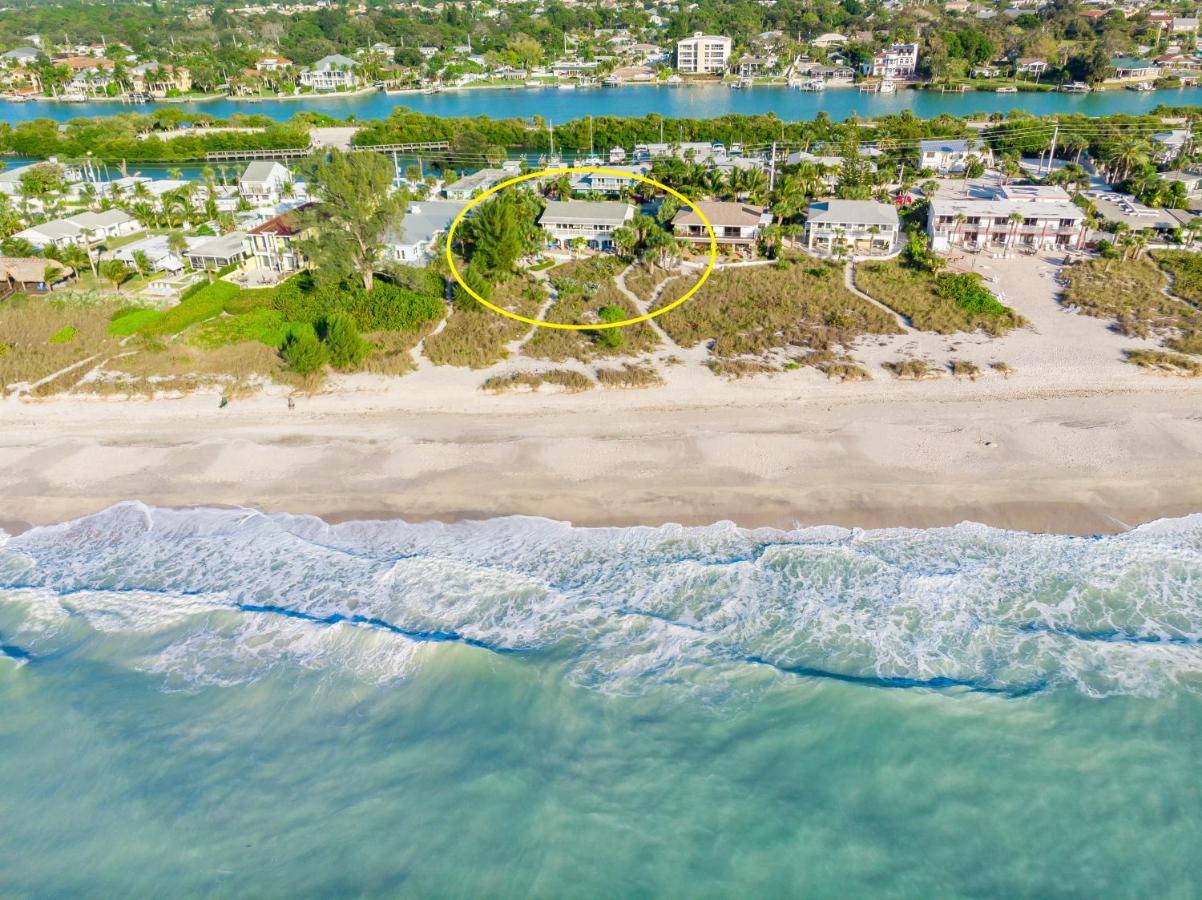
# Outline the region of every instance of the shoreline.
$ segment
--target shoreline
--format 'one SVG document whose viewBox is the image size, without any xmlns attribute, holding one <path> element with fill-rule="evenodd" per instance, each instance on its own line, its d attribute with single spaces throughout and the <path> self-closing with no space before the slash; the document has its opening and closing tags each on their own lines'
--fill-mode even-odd
<svg viewBox="0 0 1202 900">
<path fill-rule="evenodd" d="M 0 401 L 0 520 L 13 528 L 49 524 L 91 514 L 125 499 L 169 507 L 232 506 L 318 516 L 331 523 L 359 519 L 458 520 L 529 514 L 582 526 L 705 525 L 727 520 L 746 527 L 935 528 L 970 521 L 1005 529 L 1080 535 L 1116 533 L 1146 522 L 1202 512 L 1202 419 L 1193 385 L 1157 380 L 1058 391 L 1007 382 L 829 385 L 806 376 L 729 384 L 710 380 L 704 401 L 689 382 L 649 391 L 495 396 L 455 389 L 422 391 L 425 374 L 449 381 L 448 373 L 432 369 L 386 386 L 370 376 L 348 378 L 336 391 L 302 399 L 290 413 L 283 394 L 244 398 L 219 411 L 214 394 L 173 400 L 99 400 Z"/>
</svg>

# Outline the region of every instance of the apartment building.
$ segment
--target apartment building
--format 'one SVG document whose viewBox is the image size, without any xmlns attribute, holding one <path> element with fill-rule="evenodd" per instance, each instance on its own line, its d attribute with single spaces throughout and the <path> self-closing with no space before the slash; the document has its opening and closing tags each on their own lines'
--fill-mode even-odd
<svg viewBox="0 0 1202 900">
<path fill-rule="evenodd" d="M 676 64 L 677 71 L 683 74 L 719 74 L 725 71 L 729 63 L 733 44 L 732 39 L 724 36 L 706 35 L 697 31 L 692 37 L 678 41 Z"/>
<path fill-rule="evenodd" d="M 933 198 L 928 215 L 928 230 L 934 250 L 941 251 L 952 249 L 1007 251 L 1016 249 L 1033 251 L 1079 249 L 1084 245 L 1087 231 L 1084 212 L 1067 199 L 1040 199 L 1037 194 L 1035 199 L 1020 199 L 1001 197 L 994 199 Z"/>
</svg>

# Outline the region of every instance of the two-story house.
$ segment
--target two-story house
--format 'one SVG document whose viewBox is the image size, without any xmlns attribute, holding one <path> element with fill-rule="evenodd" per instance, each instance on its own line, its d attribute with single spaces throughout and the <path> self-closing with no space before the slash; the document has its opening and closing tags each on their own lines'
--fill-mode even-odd
<svg viewBox="0 0 1202 900">
<path fill-rule="evenodd" d="M 764 227 L 772 223 L 772 214 L 763 207 L 741 202 L 701 201 L 694 204 L 712 228 L 717 242 L 722 245 L 745 246 L 752 244 L 758 239 Z M 699 244 L 708 244 L 710 240 L 709 231 L 696 211 L 691 208 L 682 208 L 673 218 L 672 225 L 675 235 L 680 239 Z"/>
<path fill-rule="evenodd" d="M 990 166 L 993 160 L 990 148 L 981 140 L 977 138 L 961 139 L 945 140 L 941 139 L 920 141 L 920 164 L 922 169 L 931 170 L 940 174 L 953 174 L 963 172 L 973 157 Z"/>
<path fill-rule="evenodd" d="M 287 187 L 292 183 L 291 173 L 285 166 L 278 162 L 266 160 L 259 160 L 250 163 L 238 178 L 238 189 L 240 196 L 253 205 L 258 206 L 274 204 L 278 203 Z"/>
<path fill-rule="evenodd" d="M 299 209 L 285 212 L 248 230 L 246 237 L 246 248 L 249 259 L 249 269 L 280 279 L 307 266 L 307 261 L 295 246 L 301 234 Z"/>
<path fill-rule="evenodd" d="M 807 248 L 813 251 L 834 252 L 840 246 L 858 254 L 888 254 L 897 246 L 901 228 L 900 220 L 896 208 L 891 205 L 868 200 L 835 200 L 813 203 L 808 210 L 806 225 Z"/>
<path fill-rule="evenodd" d="M 592 249 L 608 250 L 613 248 L 613 232 L 633 220 L 635 213 L 632 205 L 613 201 L 572 201 L 548 201 L 546 207 L 539 220 L 539 224 L 547 233 L 549 240 L 562 247 L 569 247 L 578 241 L 583 241 Z"/>
<path fill-rule="evenodd" d="M 340 54 L 333 54 L 324 57 L 302 71 L 299 79 L 302 86 L 309 87 L 317 91 L 341 91 L 353 89 L 361 83 L 356 71 L 358 64 L 355 60 Z"/>
<path fill-rule="evenodd" d="M 1084 212 L 1069 200 L 1027 199 L 1000 199 L 946 198 L 936 197 L 931 201 L 928 217 L 928 230 L 933 250 L 946 250 L 956 247 L 972 250 L 1008 251 L 1013 249 L 1040 250 L 1081 248 L 1084 244 L 1087 231 Z"/>
</svg>

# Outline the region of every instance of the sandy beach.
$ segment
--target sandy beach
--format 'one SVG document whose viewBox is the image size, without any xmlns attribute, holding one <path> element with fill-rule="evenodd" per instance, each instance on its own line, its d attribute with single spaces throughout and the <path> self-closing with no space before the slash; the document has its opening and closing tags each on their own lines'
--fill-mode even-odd
<svg viewBox="0 0 1202 900">
<path fill-rule="evenodd" d="M 971 520 L 1007 528 L 1086 534 L 1117 531 L 1144 521 L 1202 511 L 1202 393 L 1197 385 L 1116 365 L 1112 379 L 1055 388 L 1033 374 L 978 381 L 828 383 L 811 370 L 730 383 L 689 366 L 671 374 L 667 387 L 646 391 L 492 396 L 478 391 L 479 373 L 431 367 L 401 380 L 355 376 L 289 410 L 283 393 L 238 400 L 221 410 L 214 394 L 156 401 L 98 400 L 3 401 L 0 405 L 0 516 L 10 529 L 80 516 L 130 498 L 170 506 L 221 504 L 319 515 L 328 519 L 397 517 L 413 520 L 533 514 L 588 525 L 735 522 L 744 525 L 934 526 Z"/>
</svg>

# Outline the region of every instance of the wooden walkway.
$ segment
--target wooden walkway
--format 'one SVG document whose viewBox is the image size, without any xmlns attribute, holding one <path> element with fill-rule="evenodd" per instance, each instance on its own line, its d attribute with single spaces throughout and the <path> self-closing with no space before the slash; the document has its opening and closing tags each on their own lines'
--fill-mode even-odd
<svg viewBox="0 0 1202 900">
<path fill-rule="evenodd" d="M 283 160 L 304 158 L 319 149 L 311 145 L 303 148 L 257 149 L 214 151 L 206 152 L 205 159 L 209 162 L 220 162 L 266 160 L 270 159 Z M 372 145 L 351 145 L 349 151 L 372 151 L 386 153 L 412 154 L 416 153 L 446 151 L 450 149 L 449 141 L 398 143 Z"/>
</svg>

